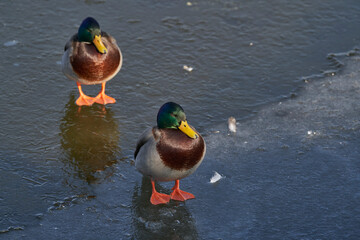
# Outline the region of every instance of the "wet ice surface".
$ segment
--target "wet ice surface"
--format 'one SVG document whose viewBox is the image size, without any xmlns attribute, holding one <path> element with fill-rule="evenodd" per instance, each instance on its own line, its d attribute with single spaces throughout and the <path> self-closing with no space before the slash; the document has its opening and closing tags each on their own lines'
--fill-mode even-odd
<svg viewBox="0 0 360 240">
<path fill-rule="evenodd" d="M 1 178 L 12 178 L 12 183 L 22 182 L 22 187 L 16 186 L 23 199 L 12 198 L 22 204 L 27 204 L 30 217 L 26 218 L 28 222 L 18 219 L 17 215 L 27 214 L 21 206 L 21 212 L 12 211 L 12 216 L 7 215 L 1 222 L 10 231 L 6 237 L 23 236 L 27 239 L 70 238 L 76 239 L 86 236 L 98 237 L 130 239 L 240 239 L 357 239 L 360 235 L 359 225 L 360 207 L 359 176 L 360 164 L 359 160 L 360 98 L 360 57 L 345 59 L 345 68 L 337 75 L 309 81 L 296 97 L 265 107 L 253 119 L 238 123 L 238 133 L 229 135 L 226 122 L 218 126 L 219 133 L 208 132 L 205 136 L 208 148 L 206 162 L 193 176 L 181 181 L 183 188 L 196 194 L 197 199 L 182 203 L 172 203 L 166 206 L 153 206 L 149 204 L 151 189 L 150 183 L 135 172 L 132 164 L 120 160 L 116 163 L 105 162 L 103 166 L 93 166 L 91 162 L 83 167 L 73 154 L 75 167 L 84 169 L 75 172 L 92 184 L 75 186 L 73 190 L 66 190 L 60 198 L 62 186 L 53 183 L 71 180 L 38 171 L 36 176 L 19 176 L 7 171 L 1 171 Z M 111 112 L 97 120 L 80 115 L 84 120 L 76 119 L 77 112 L 66 113 L 61 127 L 65 135 L 70 131 L 82 130 L 87 121 L 101 121 L 95 124 L 101 128 L 101 122 L 111 122 Z M 208 183 L 214 169 L 227 177 L 214 184 Z M 43 195 L 39 196 L 30 193 L 41 187 L 48 189 Z M 161 184 L 159 191 L 168 192 L 172 184 Z M 45 210 L 39 202 L 44 199 L 51 203 Z M 67 139 L 77 140 L 64 135 L 62 145 L 67 145 Z M 87 173 L 103 167 L 99 175 Z M 107 159 L 106 150 L 102 149 L 102 157 Z M 71 150 L 64 146 L 64 151 L 74 154 Z M 113 132 L 104 140 L 111 141 Z M 48 181 L 53 182 L 51 186 L 45 186 Z M 67 121 L 71 122 L 71 127 L 67 126 Z M 73 166 L 68 166 L 70 173 Z M 99 108 L 97 113 L 104 111 Z"/>
<path fill-rule="evenodd" d="M 64 6 L 56 6 L 56 2 L 28 2 L 4 1 L 0 1 L 1 41 L 0 69 L 2 73 L 2 87 L 0 93 L 0 239 L 359 239 L 359 71 L 358 49 L 345 54 L 332 54 L 326 59 L 328 52 L 343 52 L 353 48 L 360 40 L 357 30 L 359 6 L 357 0 L 350 3 L 301 1 L 290 4 L 280 0 L 275 3 L 263 1 L 210 1 L 184 2 L 106 1 L 64 2 Z M 208 146 L 208 152 L 202 165 L 193 175 L 181 181 L 181 188 L 194 194 L 196 199 L 181 203 L 172 202 L 165 206 L 152 206 L 149 202 L 152 186 L 136 172 L 132 158 L 137 138 L 146 127 L 155 124 L 155 116 L 160 105 L 169 100 L 179 102 L 185 109 L 189 122 L 203 134 Z M 102 27 L 117 39 L 124 55 L 123 69 L 107 86 L 107 93 L 117 99 L 117 104 L 106 106 L 78 107 L 73 103 L 78 95 L 75 83 L 68 81 L 61 72 L 59 61 L 66 41 L 88 14 L 98 19 Z M 237 119 L 236 133 L 229 133 L 227 120 L 231 115 Z M 169 193 L 173 183 L 163 183 L 157 186 L 159 191 Z M 92 86 L 83 88 L 90 95 L 95 96 L 101 87 Z M 215 171 L 225 177 L 213 184 L 209 182 Z M 312 74 L 320 76 L 305 77 Z"/>
<path fill-rule="evenodd" d="M 360 221 L 360 208 L 358 204 L 360 197 L 359 185 L 360 181 L 359 172 L 360 168 L 359 155 L 360 105 L 358 104 L 360 99 L 360 58 L 354 57 L 346 61 L 345 70 L 339 75 L 308 83 L 297 97 L 273 105 L 261 110 L 254 119 L 240 123 L 236 136 L 228 136 L 224 133 L 213 134 L 206 139 L 209 149 L 208 153 L 214 160 L 211 165 L 216 169 L 224 173 L 227 177 L 218 187 L 225 187 L 230 190 L 227 196 L 222 195 L 215 201 L 222 204 L 214 214 L 219 215 L 225 210 L 227 232 L 237 233 L 231 236 L 222 230 L 224 226 L 219 226 L 218 230 L 223 238 L 280 239 L 357 239 L 360 235 L 360 230 L 356 227 Z"/>
</svg>

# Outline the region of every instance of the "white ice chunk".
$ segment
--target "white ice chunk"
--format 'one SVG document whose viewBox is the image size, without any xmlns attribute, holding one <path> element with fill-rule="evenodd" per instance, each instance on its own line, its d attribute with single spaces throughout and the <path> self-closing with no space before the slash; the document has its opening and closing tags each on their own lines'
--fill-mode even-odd
<svg viewBox="0 0 360 240">
<path fill-rule="evenodd" d="M 228 120 L 228 127 L 230 132 L 234 132 L 235 134 L 236 130 L 236 119 L 234 117 L 230 117 Z"/>
<path fill-rule="evenodd" d="M 184 64 L 183 69 L 189 72 L 191 72 L 193 69 L 194 68 L 186 65 L 185 66 Z"/>
<path fill-rule="evenodd" d="M 9 41 L 3 44 L 5 45 L 3 46 L 7 47 L 14 46 L 18 44 L 18 41 L 16 40 L 11 40 L 13 41 Z"/>
<path fill-rule="evenodd" d="M 311 130 L 307 131 L 308 136 L 311 136 L 320 135 L 320 132 L 318 131 L 314 131 Z"/>
<path fill-rule="evenodd" d="M 218 173 L 219 172 L 214 171 L 214 175 L 211 177 L 210 182 L 211 183 L 215 183 L 222 179 L 223 178 L 225 178 Z"/>
</svg>

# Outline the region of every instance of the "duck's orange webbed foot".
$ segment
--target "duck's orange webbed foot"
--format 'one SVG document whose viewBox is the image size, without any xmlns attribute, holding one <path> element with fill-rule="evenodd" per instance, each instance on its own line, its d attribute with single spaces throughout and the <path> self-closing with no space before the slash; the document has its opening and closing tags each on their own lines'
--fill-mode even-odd
<svg viewBox="0 0 360 240">
<path fill-rule="evenodd" d="M 106 95 L 105 92 L 105 84 L 107 83 L 102 83 L 102 88 L 98 95 L 94 98 L 94 102 L 96 102 L 96 103 L 105 105 L 106 104 L 111 104 L 116 102 L 116 100 L 115 99 L 111 97 Z"/>
<path fill-rule="evenodd" d="M 76 101 L 76 104 L 79 106 L 91 106 L 94 102 L 94 98 L 88 96 L 84 94 L 81 88 L 81 84 L 79 83 L 77 83 L 78 88 L 80 96 Z"/>
<path fill-rule="evenodd" d="M 154 205 L 163 204 L 167 204 L 170 200 L 170 196 L 168 195 L 156 192 L 153 192 L 151 197 L 150 202 Z"/>
<path fill-rule="evenodd" d="M 151 181 L 152 185 L 152 193 L 150 201 L 153 205 L 163 204 L 167 204 L 170 200 L 170 196 L 169 195 L 160 193 L 156 191 L 155 187 L 155 183 L 152 179 Z"/>
<path fill-rule="evenodd" d="M 99 103 L 97 104 L 102 104 L 104 105 L 114 103 L 117 101 L 113 98 L 104 94 L 101 93 L 94 98 L 94 102 Z"/>
<path fill-rule="evenodd" d="M 174 187 L 172 188 L 173 192 L 170 195 L 171 199 L 179 201 L 184 201 L 186 200 L 195 198 L 195 196 L 193 194 L 183 191 L 179 189 L 179 180 L 176 180 L 175 183 Z"/>
</svg>

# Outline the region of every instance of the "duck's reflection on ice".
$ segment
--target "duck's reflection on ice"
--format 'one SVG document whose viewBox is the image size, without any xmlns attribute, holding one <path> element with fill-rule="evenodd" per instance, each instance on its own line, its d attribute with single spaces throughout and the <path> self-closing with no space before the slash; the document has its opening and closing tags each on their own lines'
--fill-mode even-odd
<svg viewBox="0 0 360 240">
<path fill-rule="evenodd" d="M 69 175 L 78 175 L 78 177 L 84 179 L 89 183 L 93 183 L 97 181 L 109 177 L 113 172 L 112 165 L 117 162 L 120 154 L 119 141 L 120 134 L 117 122 L 112 111 L 104 106 L 96 104 L 90 107 L 78 107 L 75 103 L 75 96 L 71 95 L 70 99 L 65 108 L 65 114 L 61 121 L 60 127 L 61 141 L 61 146 L 63 150 L 63 160 L 65 164 L 65 168 Z"/>
<path fill-rule="evenodd" d="M 134 239 L 172 239 L 176 240 L 181 239 L 198 239 L 198 235 L 194 220 L 191 214 L 185 205 L 182 203 L 172 201 L 170 204 L 162 205 L 152 205 L 149 200 L 151 195 L 151 184 L 149 178 L 143 177 L 141 186 L 135 185 L 132 201 L 133 235 Z M 162 189 L 160 185 L 156 186 L 160 192 L 166 192 L 166 190 Z"/>
</svg>

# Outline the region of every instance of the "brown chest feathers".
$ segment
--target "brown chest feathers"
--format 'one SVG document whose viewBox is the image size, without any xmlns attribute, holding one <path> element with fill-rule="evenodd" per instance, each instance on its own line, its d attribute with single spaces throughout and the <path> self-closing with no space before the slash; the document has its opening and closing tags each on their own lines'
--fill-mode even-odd
<svg viewBox="0 0 360 240">
<path fill-rule="evenodd" d="M 73 42 L 73 51 L 72 55 L 70 59 L 71 64 L 74 71 L 79 77 L 88 81 L 89 82 L 99 83 L 108 78 L 114 74 L 118 68 L 121 61 L 121 56 L 118 48 L 111 43 L 109 38 L 101 38 L 108 51 L 106 54 L 102 54 L 97 51 L 94 45 L 82 42 Z"/>
<path fill-rule="evenodd" d="M 178 170 L 187 170 L 193 167 L 202 159 L 205 147 L 204 139 L 200 136 L 196 139 L 192 139 L 187 136 L 179 130 L 175 129 L 158 129 L 161 133 L 161 137 L 159 141 L 156 146 L 159 154 L 161 158 L 165 165 L 173 169 Z"/>
</svg>

